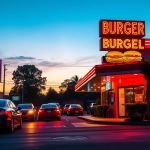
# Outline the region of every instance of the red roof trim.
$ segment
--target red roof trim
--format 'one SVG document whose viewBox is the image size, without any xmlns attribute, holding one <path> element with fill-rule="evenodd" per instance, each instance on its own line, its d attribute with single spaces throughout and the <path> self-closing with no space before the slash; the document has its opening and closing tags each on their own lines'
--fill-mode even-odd
<svg viewBox="0 0 150 150">
<path fill-rule="evenodd" d="M 88 80 L 91 76 L 95 75 L 96 71 L 94 66 L 82 79 L 78 81 L 79 82 L 75 85 L 75 89 L 76 89 L 80 86 L 85 82 L 87 81 L 85 80 Z"/>
<path fill-rule="evenodd" d="M 75 91 L 76 91 L 89 81 L 91 79 L 96 76 L 109 75 L 114 74 L 118 74 L 131 73 L 140 72 L 141 68 L 140 70 L 142 64 L 144 63 L 142 62 L 138 63 L 126 64 L 103 64 L 94 66 L 82 79 L 78 81 L 78 82 L 75 86 Z"/>
</svg>

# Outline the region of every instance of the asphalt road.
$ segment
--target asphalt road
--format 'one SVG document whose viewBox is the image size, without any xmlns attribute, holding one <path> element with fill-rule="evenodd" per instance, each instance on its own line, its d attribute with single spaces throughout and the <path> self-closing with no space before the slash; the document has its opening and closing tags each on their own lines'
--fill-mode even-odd
<svg viewBox="0 0 150 150">
<path fill-rule="evenodd" d="M 46 150 L 84 150 L 82 149 L 89 150 L 115 150 L 119 149 L 124 150 L 150 150 L 150 126 L 138 126 L 116 125 L 112 125 L 92 124 L 80 119 L 75 116 L 63 116 L 61 121 L 57 121 L 25 122 L 23 124 L 23 128 L 17 130 L 13 133 L 9 134 L 2 132 L 0 134 L 0 150 L 25 150 L 29 149 L 33 150 L 37 149 Z"/>
</svg>

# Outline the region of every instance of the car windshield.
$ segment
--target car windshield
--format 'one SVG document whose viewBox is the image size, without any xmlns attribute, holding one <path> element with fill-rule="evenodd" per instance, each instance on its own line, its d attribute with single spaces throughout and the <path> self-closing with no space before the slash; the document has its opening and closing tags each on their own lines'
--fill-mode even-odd
<svg viewBox="0 0 150 150">
<path fill-rule="evenodd" d="M 71 105 L 68 104 L 66 105 L 65 106 L 65 107 L 69 107 Z"/>
<path fill-rule="evenodd" d="M 49 104 L 49 108 L 57 108 L 59 107 L 55 104 Z"/>
<path fill-rule="evenodd" d="M 32 109 L 32 107 L 33 109 L 32 104 L 22 104 L 18 105 L 18 108 L 25 109 Z"/>
<path fill-rule="evenodd" d="M 54 105 L 58 105 L 56 106 L 60 107 L 60 104 L 58 103 L 49 103 L 47 104 Z"/>
<path fill-rule="evenodd" d="M 0 107 L 5 107 L 6 103 L 6 101 L 2 100 L 0 100 Z"/>
<path fill-rule="evenodd" d="M 57 108 L 59 107 L 55 104 L 44 104 L 40 107 L 43 109 L 53 108 Z"/>
<path fill-rule="evenodd" d="M 49 108 L 49 104 L 42 104 L 41 107 L 42 109 Z"/>
<path fill-rule="evenodd" d="M 78 104 L 73 104 L 75 105 L 70 105 L 71 108 L 82 108 L 82 106 Z"/>
</svg>

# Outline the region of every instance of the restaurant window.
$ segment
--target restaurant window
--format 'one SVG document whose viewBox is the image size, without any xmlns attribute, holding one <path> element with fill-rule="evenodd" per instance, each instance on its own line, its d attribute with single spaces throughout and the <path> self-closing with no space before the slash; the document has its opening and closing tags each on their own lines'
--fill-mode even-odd
<svg viewBox="0 0 150 150">
<path fill-rule="evenodd" d="M 139 87 L 135 87 L 134 90 L 135 102 L 143 102 L 144 100 L 144 86 L 137 86 Z"/>
<path fill-rule="evenodd" d="M 143 102 L 144 100 L 144 86 L 135 86 L 137 87 L 133 87 L 125 88 L 125 101 L 126 103 L 130 103 Z"/>
<path fill-rule="evenodd" d="M 133 88 L 125 88 L 125 99 L 126 103 L 134 103 L 134 99 Z"/>
</svg>

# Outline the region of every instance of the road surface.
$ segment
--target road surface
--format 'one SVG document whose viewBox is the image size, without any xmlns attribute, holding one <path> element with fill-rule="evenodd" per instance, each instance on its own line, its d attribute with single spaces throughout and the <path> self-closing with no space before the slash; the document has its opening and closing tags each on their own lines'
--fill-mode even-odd
<svg viewBox="0 0 150 150">
<path fill-rule="evenodd" d="M 62 121 L 53 121 L 45 120 L 47 121 L 24 122 L 22 129 L 17 129 L 14 133 L 10 133 L 0 132 L 0 150 L 29 150 L 29 149 L 33 150 L 37 149 L 46 150 L 52 150 L 50 149 L 59 150 L 84 150 L 82 149 L 89 150 L 115 150 L 119 149 L 124 150 L 150 150 L 150 126 L 138 126 L 116 125 L 92 124 L 80 119 L 75 116 L 62 116 Z"/>
</svg>

